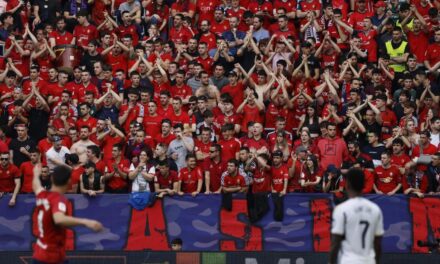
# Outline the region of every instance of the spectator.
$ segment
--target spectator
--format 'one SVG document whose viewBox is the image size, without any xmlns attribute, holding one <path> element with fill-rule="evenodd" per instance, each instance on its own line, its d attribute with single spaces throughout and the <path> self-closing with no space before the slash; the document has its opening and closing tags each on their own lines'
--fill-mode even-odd
<svg viewBox="0 0 440 264">
<path fill-rule="evenodd" d="M 22 176 L 21 193 L 31 193 L 33 192 L 32 187 L 32 181 L 34 176 L 33 171 L 33 167 L 34 169 L 35 165 L 41 162 L 40 157 L 40 153 L 38 149 L 34 148 L 29 150 L 30 156 L 30 161 L 25 162 L 21 164 L 20 168 L 20 175 Z"/>
<path fill-rule="evenodd" d="M 151 149 L 142 149 L 138 155 L 138 160 L 137 164 L 131 163 L 129 170 L 128 177 L 132 182 L 131 192 L 150 192 L 150 184 L 154 179 L 154 177 L 156 170 L 152 163 L 152 153 Z"/>
<path fill-rule="evenodd" d="M 178 176 L 179 181 L 178 188 L 178 194 L 181 195 L 186 194 L 190 194 L 194 197 L 198 195 L 201 192 L 203 180 L 203 173 L 201 168 L 197 166 L 196 157 L 189 153 L 186 157 L 186 166 L 181 169 Z"/>
<path fill-rule="evenodd" d="M 172 158 L 176 163 L 179 171 L 187 166 L 185 161 L 188 154 L 192 152 L 194 148 L 194 142 L 192 138 L 184 135 L 183 132 L 183 124 L 177 124 L 173 126 L 173 131 L 176 138 L 170 142 L 167 152 L 167 156 Z"/>
<path fill-rule="evenodd" d="M 15 129 L 18 135 L 17 138 L 12 139 L 9 144 L 10 154 L 10 159 L 13 164 L 19 167 L 22 163 L 30 160 L 30 155 L 29 150 L 36 147 L 36 143 L 28 135 L 28 129 L 25 124 L 18 124 Z"/>
<path fill-rule="evenodd" d="M 321 191 L 320 187 L 321 179 L 322 172 L 320 167 L 319 167 L 317 158 L 313 155 L 308 155 L 308 156 L 304 165 L 305 165 L 301 174 L 300 182 L 301 186 L 305 192 L 319 192 Z"/>
<path fill-rule="evenodd" d="M 128 185 L 127 180 L 129 169 L 129 161 L 122 156 L 122 144 L 115 144 L 112 149 L 112 158 L 106 162 L 105 176 L 106 188 L 107 192 L 114 193 L 128 193 Z"/>
<path fill-rule="evenodd" d="M 326 167 L 331 164 L 335 165 L 336 168 L 340 168 L 342 164 L 343 160 L 347 159 L 348 153 L 347 146 L 342 138 L 337 137 L 336 124 L 334 123 L 328 123 L 327 125 L 328 137 L 319 140 L 317 146 L 320 152 L 321 156 L 321 167 L 327 168 Z"/>
<path fill-rule="evenodd" d="M 20 176 L 20 171 L 15 165 L 10 163 L 10 154 L 6 152 L 0 154 L 0 193 L 12 193 L 12 196 L 8 204 L 11 208 L 16 205 L 16 199 L 21 187 Z"/>
<path fill-rule="evenodd" d="M 436 194 L 434 195 L 439 195 L 440 193 L 440 152 L 436 152 L 432 157 L 431 159 L 431 163 L 429 165 L 427 169 L 426 174 L 428 178 L 428 188 L 427 192 L 431 195 Z"/>
<path fill-rule="evenodd" d="M 70 150 L 71 153 L 76 153 L 79 157 L 79 161 L 80 163 L 85 164 L 87 160 L 87 155 L 86 151 L 88 146 L 95 145 L 97 145 L 92 141 L 90 139 L 90 129 L 87 125 L 83 125 L 80 129 L 80 139 L 72 145 L 71 149 Z"/>
<path fill-rule="evenodd" d="M 52 146 L 45 154 L 47 162 L 47 166 L 51 172 L 56 166 L 61 166 L 65 164 L 66 154 L 70 154 L 70 152 L 68 148 L 62 145 L 62 141 L 60 137 L 58 136 L 53 136 L 52 140 Z"/>
<path fill-rule="evenodd" d="M 227 164 L 227 170 L 222 173 L 221 178 L 221 189 L 223 193 L 231 193 L 246 192 L 247 190 L 245 179 L 245 177 L 241 171 L 239 169 L 239 164 L 238 160 L 234 159 L 230 159 Z"/>
<path fill-rule="evenodd" d="M 157 169 L 154 176 L 154 188 L 156 193 L 159 198 L 162 198 L 167 195 L 171 196 L 177 193 L 178 189 L 179 181 L 178 176 L 176 171 L 171 171 L 168 162 L 164 161 L 160 161 L 157 165 Z"/>
<path fill-rule="evenodd" d="M 417 169 L 417 166 L 413 165 L 405 172 L 405 174 L 403 177 L 402 185 L 403 193 L 407 195 L 413 194 L 420 198 L 423 198 L 425 193 L 427 192 L 428 185 L 428 181 L 427 177 L 424 173 L 424 172 Z"/>
<path fill-rule="evenodd" d="M 89 161 L 84 165 L 84 169 L 85 171 L 80 177 L 80 189 L 81 193 L 86 194 L 92 197 L 93 197 L 104 192 L 105 185 L 104 184 L 104 177 L 97 171 L 96 170 L 96 166 L 94 162 Z"/>
<path fill-rule="evenodd" d="M 373 188 L 376 193 L 379 194 L 393 195 L 398 192 L 401 188 L 402 184 L 401 178 L 402 176 L 399 170 L 395 165 L 391 164 L 391 155 L 388 151 L 381 154 L 381 162 L 382 164 L 378 166 L 375 170 L 376 174 L 375 181 Z"/>
</svg>

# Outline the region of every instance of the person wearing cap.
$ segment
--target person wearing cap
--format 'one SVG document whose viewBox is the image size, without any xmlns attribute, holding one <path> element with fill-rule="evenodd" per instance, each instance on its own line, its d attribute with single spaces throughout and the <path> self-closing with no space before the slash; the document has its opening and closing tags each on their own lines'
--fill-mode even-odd
<svg viewBox="0 0 440 264">
<path fill-rule="evenodd" d="M 369 161 L 363 158 L 359 157 L 359 158 L 355 160 L 353 164 L 353 168 L 357 168 L 363 171 L 365 177 L 364 178 L 364 187 L 362 190 L 362 194 L 368 194 L 372 193 L 373 189 L 373 186 L 375 182 L 375 177 L 374 172 L 373 172 L 367 167 L 369 162 Z"/>
<path fill-rule="evenodd" d="M 343 178 L 339 170 L 332 164 L 330 164 L 327 168 L 323 175 L 322 188 L 322 192 L 325 193 L 334 193 L 338 196 L 342 196 L 341 192 L 343 191 Z"/>
<path fill-rule="evenodd" d="M 90 196 L 96 196 L 97 194 L 104 193 L 104 189 L 105 187 L 103 177 L 97 170 L 96 172 L 96 165 L 92 161 L 88 161 L 84 166 L 84 172 L 80 177 L 80 190 L 82 194 L 86 194 Z"/>
<path fill-rule="evenodd" d="M 376 27 L 379 27 L 385 25 L 386 23 L 390 18 L 389 14 L 388 16 L 387 13 L 387 6 L 385 2 L 381 0 L 378 0 L 374 5 L 375 13 L 373 17 L 371 17 L 372 24 Z"/>
<path fill-rule="evenodd" d="M 65 160 L 66 154 L 70 154 L 70 152 L 68 148 L 62 145 L 62 138 L 56 135 L 52 137 L 52 141 L 53 145 L 45 154 L 47 162 L 47 166 L 48 166 L 50 171 L 51 171 L 57 166 L 61 166 L 65 164 Z"/>
<path fill-rule="evenodd" d="M 218 36 L 221 36 L 223 32 L 225 32 L 230 29 L 229 23 L 227 19 L 225 19 L 225 11 L 223 7 L 221 6 L 217 6 L 215 9 L 214 14 L 214 18 L 211 25 L 211 31 Z"/>
</svg>

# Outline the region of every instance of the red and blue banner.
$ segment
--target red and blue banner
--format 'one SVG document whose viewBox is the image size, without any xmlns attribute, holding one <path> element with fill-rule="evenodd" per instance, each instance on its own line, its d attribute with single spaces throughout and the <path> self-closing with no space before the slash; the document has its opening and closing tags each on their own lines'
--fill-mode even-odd
<svg viewBox="0 0 440 264">
<path fill-rule="evenodd" d="M 73 202 L 74 216 L 91 218 L 101 221 L 106 229 L 100 233 L 92 233 L 85 228 L 80 227 L 68 232 L 68 250 L 84 251 L 95 250 L 101 251 L 170 250 L 170 241 L 175 238 L 183 238 L 185 251 L 274 251 L 305 252 L 328 252 L 330 244 L 331 209 L 333 208 L 333 196 L 325 194 L 288 194 L 284 199 L 284 222 L 274 222 L 272 205 L 268 214 L 254 225 L 249 222 L 247 216 L 247 204 L 244 196 L 236 196 L 233 200 L 233 210 L 229 212 L 221 209 L 221 195 L 208 195 L 173 197 L 167 197 L 162 200 L 157 200 L 154 206 L 140 211 L 132 209 L 128 204 L 128 195 L 115 195 L 106 194 L 91 198 L 81 195 L 66 195 Z M 429 249 L 417 247 L 417 241 L 426 241 L 433 237 L 440 238 L 440 197 L 427 197 L 422 199 L 400 195 L 390 196 L 370 195 L 366 197 L 379 205 L 383 212 L 385 232 L 382 245 L 385 253 L 411 253 L 416 252 L 425 253 Z M 32 213 L 35 203 L 34 195 L 19 195 L 16 206 L 11 209 L 8 205 L 10 195 L 0 199 L 0 251 L 30 251 L 35 240 L 32 234 Z"/>
</svg>

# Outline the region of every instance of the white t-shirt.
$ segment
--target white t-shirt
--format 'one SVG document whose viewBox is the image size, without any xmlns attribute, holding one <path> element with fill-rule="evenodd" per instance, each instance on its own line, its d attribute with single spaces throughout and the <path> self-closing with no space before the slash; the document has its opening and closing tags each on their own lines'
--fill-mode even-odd
<svg viewBox="0 0 440 264">
<path fill-rule="evenodd" d="M 70 152 L 68 148 L 64 146 L 62 146 L 59 152 L 55 151 L 54 147 L 51 147 L 46 153 L 47 165 L 50 171 L 51 171 L 55 168 L 56 164 L 50 160 L 61 160 L 59 161 L 65 162 L 65 156 L 66 154 L 70 154 Z"/>
<path fill-rule="evenodd" d="M 148 192 L 150 191 L 149 184 L 142 175 L 141 173 L 137 173 L 139 174 L 133 179 L 132 186 L 132 192 Z M 155 173 L 155 168 L 154 166 L 150 166 L 152 167 L 147 172 L 145 167 L 144 166 L 143 172 L 146 172 L 154 175 Z M 129 171 L 131 172 L 135 170 L 135 168 L 133 162 L 130 166 Z"/>
<path fill-rule="evenodd" d="M 376 236 L 382 236 L 384 233 L 382 212 L 378 206 L 372 202 L 362 197 L 357 197 L 348 200 L 335 208 L 333 212 L 331 234 L 346 236 L 342 242 L 341 249 L 338 256 L 338 263 L 365 264 L 374 264 L 375 262 L 374 240 Z"/>
</svg>

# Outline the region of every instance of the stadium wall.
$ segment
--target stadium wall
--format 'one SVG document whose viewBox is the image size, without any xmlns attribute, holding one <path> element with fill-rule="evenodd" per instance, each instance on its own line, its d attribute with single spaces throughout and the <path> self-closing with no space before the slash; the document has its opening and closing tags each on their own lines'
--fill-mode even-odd
<svg viewBox="0 0 440 264">
<path fill-rule="evenodd" d="M 105 194 L 91 199 L 83 195 L 68 195 L 73 207 L 75 216 L 93 218 L 102 222 L 106 231 L 95 234 L 84 228 L 76 228 L 68 232 L 67 249 L 76 253 L 82 251 L 128 252 L 133 251 L 170 251 L 170 241 L 178 236 L 184 240 L 183 251 L 209 252 L 224 251 L 281 252 L 324 253 L 329 251 L 330 242 L 331 210 L 333 206 L 333 196 L 325 194 L 288 194 L 284 199 L 284 222 L 273 222 L 273 205 L 265 217 L 255 224 L 250 224 L 246 215 L 247 204 L 244 196 L 235 196 L 233 200 L 233 209 L 231 213 L 221 209 L 221 195 L 170 197 L 156 201 L 153 207 L 138 211 L 131 208 L 128 204 L 128 195 L 109 195 Z M 406 255 L 410 253 L 428 253 L 428 248 L 418 247 L 417 242 L 429 240 L 433 237 L 440 238 L 440 197 L 429 197 L 422 199 L 400 195 L 389 196 L 369 195 L 366 197 L 381 206 L 384 216 L 385 234 L 383 240 L 383 251 L 387 253 Z M 19 195 L 16 206 L 11 208 L 7 205 L 10 197 L 4 196 L 0 201 L 0 251 L 31 251 L 34 240 L 32 233 L 32 214 L 35 202 L 34 195 Z"/>
</svg>

